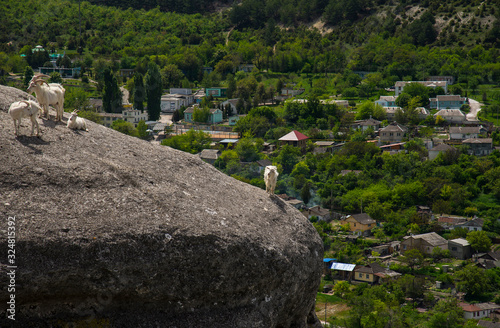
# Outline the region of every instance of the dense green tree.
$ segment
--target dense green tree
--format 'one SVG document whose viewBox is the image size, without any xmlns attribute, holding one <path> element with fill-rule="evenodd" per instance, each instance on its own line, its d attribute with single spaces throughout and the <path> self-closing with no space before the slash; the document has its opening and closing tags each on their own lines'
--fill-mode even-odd
<svg viewBox="0 0 500 328">
<path fill-rule="evenodd" d="M 475 297 L 479 296 L 488 291 L 490 286 L 488 278 L 483 269 L 479 268 L 475 264 L 471 263 L 467 265 L 462 269 L 456 272 L 455 275 L 458 280 L 457 285 L 458 290 L 465 292 L 468 296 Z"/>
<path fill-rule="evenodd" d="M 142 111 L 144 110 L 144 102 L 146 98 L 146 91 L 144 85 L 143 75 L 140 73 L 135 73 L 133 80 L 134 81 L 133 96 L 134 102 L 133 102 L 135 110 L 136 109 Z"/>
<path fill-rule="evenodd" d="M 173 136 L 171 138 L 163 140 L 160 144 L 167 146 L 180 150 L 194 154 L 201 152 L 204 149 L 208 149 L 212 141 L 210 135 L 201 131 L 195 131 L 191 129 L 187 132 L 185 134 Z"/>
<path fill-rule="evenodd" d="M 25 87 L 28 87 L 29 83 L 32 78 L 34 74 L 33 69 L 32 70 L 31 66 L 26 66 L 26 68 L 24 72 L 24 78 L 23 82 Z"/>
<path fill-rule="evenodd" d="M 193 112 L 193 121 L 199 123 L 207 123 L 209 119 L 210 113 L 210 109 L 206 107 L 196 107 Z"/>
<path fill-rule="evenodd" d="M 120 119 L 120 120 L 113 121 L 111 128 L 120 132 L 131 136 L 138 137 L 137 131 L 133 124 L 131 123 Z"/>
<path fill-rule="evenodd" d="M 147 130 L 148 128 L 144 120 L 140 120 L 142 121 L 139 121 L 136 128 L 138 137 L 142 139 L 147 139 L 149 136 L 149 134 Z"/>
<path fill-rule="evenodd" d="M 492 242 L 485 231 L 471 231 L 467 234 L 466 238 L 472 248 L 478 252 L 489 252 L 491 249 Z"/>
<path fill-rule="evenodd" d="M 103 108 L 105 112 L 110 113 L 120 113 L 122 110 L 122 94 L 118 86 L 116 76 L 112 72 L 109 67 L 104 70 L 103 75 L 104 82 L 103 95 Z"/>
<path fill-rule="evenodd" d="M 155 63 L 150 63 L 148 66 L 148 70 L 145 79 L 145 85 L 147 100 L 147 109 L 149 117 L 149 120 L 155 121 L 160 118 L 161 106 L 162 84 L 161 74 L 158 65 Z"/>
<path fill-rule="evenodd" d="M 429 317 L 428 324 L 429 328 L 456 327 L 462 327 L 464 322 L 463 315 L 463 309 L 459 306 L 457 298 L 450 298 L 448 299 L 443 299 L 439 300 L 432 310 Z"/>
<path fill-rule="evenodd" d="M 276 162 L 280 164 L 281 164 L 282 167 L 285 173 L 290 173 L 295 165 L 298 163 L 301 152 L 299 148 L 288 145 L 284 145 L 281 149 L 277 157 L 276 158 Z"/>
<path fill-rule="evenodd" d="M 63 83 L 63 80 L 59 72 L 52 72 L 50 75 L 49 82 L 52 83 Z"/>
<path fill-rule="evenodd" d="M 417 266 L 421 265 L 423 261 L 424 257 L 422 253 L 417 249 L 410 249 L 404 253 L 404 255 L 401 260 L 408 265 L 411 269 L 412 270 Z"/>
</svg>

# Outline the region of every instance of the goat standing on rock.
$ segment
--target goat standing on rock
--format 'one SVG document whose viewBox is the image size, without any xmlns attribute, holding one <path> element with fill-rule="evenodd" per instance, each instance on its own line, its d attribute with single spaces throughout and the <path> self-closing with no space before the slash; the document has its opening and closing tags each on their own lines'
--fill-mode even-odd
<svg viewBox="0 0 500 328">
<path fill-rule="evenodd" d="M 87 126 L 85 121 L 83 118 L 79 117 L 78 116 L 78 110 L 76 110 L 72 112 L 67 122 L 67 127 L 71 129 L 78 130 L 84 130 L 88 132 Z"/>
<path fill-rule="evenodd" d="M 264 179 L 266 186 L 266 191 L 271 194 L 274 194 L 275 187 L 277 182 L 277 178 L 279 174 L 277 171 L 277 167 L 275 166 L 266 166 L 265 168 L 264 175 Z"/>
<path fill-rule="evenodd" d="M 30 117 L 32 124 L 31 135 L 33 135 L 35 125 L 37 128 L 37 136 L 39 136 L 40 129 L 37 120 L 38 115 L 41 110 L 41 107 L 35 101 L 30 100 L 26 101 L 18 101 L 11 104 L 8 111 L 14 122 L 15 128 L 15 135 L 18 136 L 19 134 L 19 130 L 22 117 Z"/>
<path fill-rule="evenodd" d="M 43 115 L 49 118 L 49 105 L 54 105 L 56 112 L 56 121 L 61 121 L 63 116 L 64 108 L 64 100 L 65 90 L 60 84 L 54 83 L 49 84 L 45 80 L 37 78 L 38 79 L 32 79 L 27 90 L 28 94 L 29 93 L 35 92 L 37 100 L 40 104 L 43 110 Z"/>
</svg>

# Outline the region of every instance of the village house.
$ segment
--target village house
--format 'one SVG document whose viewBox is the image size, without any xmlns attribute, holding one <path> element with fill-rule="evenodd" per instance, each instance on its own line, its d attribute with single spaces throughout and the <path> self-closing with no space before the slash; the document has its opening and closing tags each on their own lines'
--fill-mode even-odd
<svg viewBox="0 0 500 328">
<path fill-rule="evenodd" d="M 486 156 L 492 153 L 494 149 L 493 146 L 492 138 L 470 138 L 472 139 L 467 139 L 462 141 L 462 144 L 468 146 L 468 147 L 467 151 L 469 155 L 482 156 Z"/>
<path fill-rule="evenodd" d="M 437 222 L 442 228 L 447 230 L 451 230 L 455 227 L 464 223 L 467 222 L 467 218 L 459 216 L 454 216 L 443 214 L 441 214 L 441 215 L 437 217 Z"/>
<path fill-rule="evenodd" d="M 457 109 L 441 109 L 435 114 L 434 115 L 435 119 L 438 116 L 442 117 L 446 122 L 451 123 L 462 123 L 466 120 L 466 116 L 461 110 Z"/>
<path fill-rule="evenodd" d="M 221 151 L 216 149 L 203 149 L 200 153 L 199 155 L 201 159 L 208 163 L 213 165 L 220 155 L 221 155 Z"/>
<path fill-rule="evenodd" d="M 306 147 L 306 141 L 308 137 L 301 133 L 295 130 L 293 130 L 293 131 L 285 135 L 279 139 L 280 143 L 283 145 L 287 144 L 296 147 L 298 147 L 304 150 Z"/>
<path fill-rule="evenodd" d="M 318 205 L 311 207 L 302 211 L 302 214 L 309 219 L 313 216 L 317 217 L 319 221 L 320 220 L 323 221 L 330 222 L 332 218 L 331 215 L 330 210 L 329 210 Z"/>
<path fill-rule="evenodd" d="M 467 221 L 455 225 L 453 228 L 465 228 L 469 230 L 470 231 L 482 231 L 483 223 L 484 225 L 484 220 L 479 218 L 472 218 L 474 219 L 468 220 Z"/>
<path fill-rule="evenodd" d="M 379 100 L 376 100 L 375 103 L 380 105 L 383 107 L 398 107 L 395 102 L 397 98 L 398 97 L 392 96 L 380 96 Z"/>
<path fill-rule="evenodd" d="M 449 130 L 450 139 L 458 139 L 462 140 L 474 138 L 479 138 L 480 133 L 485 133 L 485 129 L 480 126 L 476 126 L 464 127 L 461 126 L 457 127 L 450 127 Z"/>
<path fill-rule="evenodd" d="M 215 124 L 219 123 L 223 121 L 223 115 L 221 110 L 216 108 L 214 109 L 210 109 L 208 119 L 206 123 Z M 184 112 L 184 118 L 185 122 L 189 123 L 193 123 L 194 121 L 193 114 L 194 116 L 195 107 L 188 107 Z"/>
<path fill-rule="evenodd" d="M 468 259 L 472 257 L 472 250 L 471 246 L 466 239 L 462 238 L 456 238 L 458 239 L 449 240 L 448 243 L 448 250 L 449 250 L 452 257 L 462 260 L 464 260 Z"/>
<path fill-rule="evenodd" d="M 355 264 L 342 263 L 338 262 L 333 262 L 331 265 L 330 269 L 332 270 L 332 275 L 334 279 L 337 279 L 351 281 L 354 277 L 354 270 L 356 266 Z"/>
<path fill-rule="evenodd" d="M 468 100 L 464 97 L 459 96 L 461 95 L 439 95 L 435 97 L 437 98 L 430 98 L 429 101 L 430 101 L 429 106 L 432 109 L 460 109 L 462 105 L 464 105 L 467 101 Z"/>
<path fill-rule="evenodd" d="M 107 127 L 111 127 L 112 123 L 117 120 L 122 120 L 123 118 L 122 114 L 120 113 L 98 113 L 98 114 L 102 121 L 102 124 Z"/>
<path fill-rule="evenodd" d="M 356 130 L 360 130 L 364 132 L 371 128 L 374 132 L 377 132 L 380 128 L 382 122 L 374 119 L 372 118 L 368 118 L 370 119 L 355 121 L 351 126 L 351 128 Z"/>
<path fill-rule="evenodd" d="M 136 128 L 140 121 L 147 121 L 148 119 L 148 115 L 147 111 L 143 111 L 131 109 L 127 109 L 122 111 L 122 119 L 133 124 Z"/>
<path fill-rule="evenodd" d="M 384 107 L 385 113 L 386 113 L 386 117 L 387 121 L 394 121 L 396 116 L 396 112 L 399 110 L 402 110 L 401 107 Z"/>
<path fill-rule="evenodd" d="M 417 115 L 419 120 L 423 120 L 427 118 L 430 114 L 429 110 L 428 110 L 424 107 L 417 107 L 415 110 L 417 111 Z"/>
<path fill-rule="evenodd" d="M 476 319 L 486 318 L 490 316 L 494 311 L 500 309 L 500 305 L 493 303 L 482 303 L 470 304 L 461 302 L 459 305 L 464 312 L 464 319 L 468 320 L 471 319 Z"/>
<path fill-rule="evenodd" d="M 357 265 L 354 270 L 354 279 L 358 281 L 366 282 L 372 284 L 380 283 L 386 281 L 390 279 L 394 279 L 401 275 L 401 274 L 391 270 L 385 268 L 376 262 L 363 266 Z"/>
<path fill-rule="evenodd" d="M 239 99 L 237 98 L 232 98 L 234 99 L 229 99 L 222 102 L 221 105 L 225 108 L 229 108 L 231 109 L 227 112 L 232 115 L 237 113 L 237 104 Z"/>
<path fill-rule="evenodd" d="M 429 76 L 424 80 L 429 81 L 443 81 L 447 82 L 448 85 L 450 85 L 454 84 L 455 80 L 455 77 L 451 76 Z"/>
<path fill-rule="evenodd" d="M 401 249 L 402 253 L 412 249 L 417 249 L 423 253 L 429 255 L 431 255 L 434 248 L 440 248 L 444 250 L 448 249 L 448 241 L 434 232 L 430 232 L 432 233 L 428 233 L 404 237 L 404 239 L 401 243 Z"/>
<path fill-rule="evenodd" d="M 161 101 L 160 105 L 161 109 L 161 112 L 165 112 L 170 113 L 175 111 L 179 109 L 184 106 L 185 108 L 193 103 L 194 103 L 194 96 L 190 96 L 179 94 L 169 94 L 165 95 L 161 95 Z"/>
<path fill-rule="evenodd" d="M 371 230 L 376 226 L 376 221 L 370 217 L 367 213 L 359 213 L 361 214 L 348 215 L 344 222 L 349 224 L 349 231 L 357 235 L 369 236 L 371 234 Z"/>
<path fill-rule="evenodd" d="M 288 88 L 285 88 L 281 89 L 281 96 L 288 98 L 293 97 L 294 97 L 303 93 L 304 93 L 305 89 L 302 88 L 298 89 Z"/>
<path fill-rule="evenodd" d="M 473 261 L 479 266 L 483 268 L 488 269 L 498 267 L 500 267 L 500 251 L 496 251 L 496 252 L 491 251 L 487 253 L 482 253 L 474 254 L 473 257 Z"/>
<path fill-rule="evenodd" d="M 206 88 L 205 91 L 205 96 L 207 97 L 211 96 L 214 98 L 226 98 L 227 96 L 227 88 L 223 87 L 213 87 L 211 88 Z"/>
<path fill-rule="evenodd" d="M 317 141 L 313 144 L 315 145 L 314 152 L 315 154 L 320 153 L 329 153 L 333 154 L 334 148 L 335 147 L 333 147 L 335 143 L 332 141 Z"/>
<path fill-rule="evenodd" d="M 455 148 L 449 145 L 442 143 L 437 145 L 436 146 L 429 150 L 428 154 L 429 158 L 429 160 L 434 160 L 440 153 L 444 153 L 448 151 L 455 151 Z"/>
<path fill-rule="evenodd" d="M 272 164 L 272 162 L 268 159 L 263 159 L 261 160 L 257 160 L 256 162 L 258 166 L 258 172 L 262 172 L 265 168 L 267 166 L 273 165 Z"/>
<path fill-rule="evenodd" d="M 397 143 L 401 142 L 406 134 L 407 128 L 401 125 L 396 122 L 394 122 L 379 130 L 379 144 Z"/>
<path fill-rule="evenodd" d="M 404 90 L 404 88 L 407 84 L 412 83 L 418 83 L 423 85 L 427 87 L 435 88 L 437 87 L 441 87 L 443 88 L 445 93 L 449 92 L 448 91 L 447 85 L 448 85 L 446 81 L 399 81 L 395 83 L 395 97 L 398 97 Z"/>
</svg>

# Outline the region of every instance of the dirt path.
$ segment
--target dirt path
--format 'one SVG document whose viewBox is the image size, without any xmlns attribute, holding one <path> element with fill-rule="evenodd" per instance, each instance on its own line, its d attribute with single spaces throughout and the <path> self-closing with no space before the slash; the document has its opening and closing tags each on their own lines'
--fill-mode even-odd
<svg viewBox="0 0 500 328">
<path fill-rule="evenodd" d="M 478 113 L 481 109 L 481 107 L 483 104 L 473 99 L 470 98 L 468 99 L 470 107 L 470 111 L 466 116 L 467 120 L 470 121 L 478 121 L 477 115 Z"/>
</svg>

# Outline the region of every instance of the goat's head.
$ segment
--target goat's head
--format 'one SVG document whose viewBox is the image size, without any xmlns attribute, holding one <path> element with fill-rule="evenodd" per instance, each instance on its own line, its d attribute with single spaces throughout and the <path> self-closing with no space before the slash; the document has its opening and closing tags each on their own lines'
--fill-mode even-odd
<svg viewBox="0 0 500 328">
<path fill-rule="evenodd" d="M 48 87 L 49 85 L 45 80 L 41 79 L 37 79 L 32 81 L 31 81 L 27 89 L 28 94 L 29 93 L 32 93 L 35 89 L 37 87 L 37 83 L 40 83 L 40 85 L 45 83 Z"/>
<path fill-rule="evenodd" d="M 74 110 L 71 114 L 69 118 L 70 121 L 75 121 L 78 116 L 78 114 L 79 110 Z"/>
</svg>

